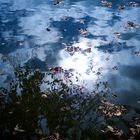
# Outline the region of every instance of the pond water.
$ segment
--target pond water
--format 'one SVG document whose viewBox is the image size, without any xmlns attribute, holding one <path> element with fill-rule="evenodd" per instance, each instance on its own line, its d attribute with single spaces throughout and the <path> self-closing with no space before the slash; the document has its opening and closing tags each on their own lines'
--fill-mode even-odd
<svg viewBox="0 0 140 140">
<path fill-rule="evenodd" d="M 128 104 L 139 107 L 140 95 L 140 27 L 140 1 L 136 0 L 133 2 L 130 0 L 111 0 L 107 1 L 95 0 L 61 0 L 57 1 L 53 0 L 0 0 L 0 76 L 0 84 L 3 85 L 9 82 L 13 74 L 14 66 L 18 65 L 22 66 L 27 64 L 34 69 L 39 69 L 44 72 L 48 70 L 50 67 L 57 66 L 61 67 L 72 72 L 78 79 L 72 78 L 73 83 L 78 84 L 87 88 L 87 90 L 92 91 L 96 82 L 101 80 L 106 81 L 109 83 L 111 90 L 117 94 L 119 102 L 124 104 Z"/>
</svg>

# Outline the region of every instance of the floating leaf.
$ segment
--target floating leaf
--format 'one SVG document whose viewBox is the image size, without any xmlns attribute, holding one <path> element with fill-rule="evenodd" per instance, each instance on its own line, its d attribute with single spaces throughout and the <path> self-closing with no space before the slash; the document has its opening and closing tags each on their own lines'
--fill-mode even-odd
<svg viewBox="0 0 140 140">
<path fill-rule="evenodd" d="M 108 125 L 107 128 L 112 132 L 114 132 L 114 128 L 113 127 Z"/>
<path fill-rule="evenodd" d="M 130 128 L 130 130 L 134 136 L 135 135 L 137 134 L 135 129 L 134 128 Z"/>
<path fill-rule="evenodd" d="M 42 98 L 46 98 L 49 97 L 45 94 L 42 94 L 41 96 Z"/>
<path fill-rule="evenodd" d="M 137 127 L 140 128 L 140 124 L 136 124 Z"/>
<path fill-rule="evenodd" d="M 16 127 L 14 129 L 15 131 L 20 132 L 24 132 L 26 130 L 20 129 L 18 125 L 16 125 Z"/>
</svg>

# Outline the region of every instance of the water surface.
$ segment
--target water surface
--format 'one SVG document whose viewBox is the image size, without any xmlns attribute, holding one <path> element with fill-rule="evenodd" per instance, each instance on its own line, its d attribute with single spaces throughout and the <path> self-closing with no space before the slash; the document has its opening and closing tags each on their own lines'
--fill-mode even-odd
<svg viewBox="0 0 140 140">
<path fill-rule="evenodd" d="M 140 105 L 136 102 L 140 100 L 140 56 L 138 56 L 136 52 L 140 51 L 140 6 L 139 8 L 140 1 L 136 0 L 134 4 L 129 0 L 119 0 L 115 1 L 113 0 L 107 1 L 112 3 L 111 5 L 99 0 L 66 0 L 59 2 L 51 0 L 39 0 L 41 1 L 33 0 L 0 0 L 0 74 L 1 72 L 0 81 L 1 85 L 7 84 L 13 75 L 14 66 L 18 65 L 23 66 L 27 64 L 33 69 L 39 69 L 44 72 L 48 70 L 50 67 L 59 66 L 66 70 L 70 70 L 78 79 L 72 78 L 73 83 L 86 87 L 87 91 L 91 91 L 94 90 L 94 84 L 98 81 L 108 81 L 110 86 L 111 90 L 117 94 L 119 102 L 125 104 L 129 104 L 137 107 Z"/>
</svg>

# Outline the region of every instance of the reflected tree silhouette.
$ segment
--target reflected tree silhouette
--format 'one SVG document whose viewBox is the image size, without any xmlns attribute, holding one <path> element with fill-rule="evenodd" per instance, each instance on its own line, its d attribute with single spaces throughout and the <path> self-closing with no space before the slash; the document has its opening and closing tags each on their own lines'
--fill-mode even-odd
<svg viewBox="0 0 140 140">
<path fill-rule="evenodd" d="M 135 110 L 137 116 L 133 117 L 136 123 L 129 122 L 129 121 L 123 117 L 124 109 L 122 112 L 122 107 L 109 102 L 110 98 L 108 94 L 103 91 L 99 93 L 97 92 L 91 93 L 88 95 L 79 90 L 76 94 L 72 94 L 70 87 L 62 82 L 61 83 L 61 88 L 52 90 L 47 92 L 42 91 L 40 87 L 43 81 L 44 74 L 38 70 L 34 71 L 30 70 L 27 66 L 27 68 L 19 68 L 15 70 L 15 79 L 10 82 L 10 89 L 8 90 L 1 88 L 1 103 L 0 110 L 1 114 L 0 117 L 1 139 L 13 139 L 39 139 L 43 140 L 45 139 L 49 140 L 70 139 L 80 140 L 91 139 L 108 139 L 110 138 L 115 139 L 124 136 L 124 139 L 129 138 L 125 135 L 127 134 L 131 134 L 128 129 L 127 133 L 122 132 L 121 128 L 117 128 L 119 122 L 123 123 L 127 129 L 131 128 L 135 124 L 135 126 L 132 130 L 132 134 L 136 137 L 139 137 L 139 118 L 138 114 L 140 113 L 139 109 L 135 109 L 131 107 L 125 106 L 125 114 L 129 110 Z M 49 86 L 53 86 L 60 81 L 55 79 Z M 97 83 L 97 90 L 102 83 L 102 82 Z M 103 82 L 105 88 L 107 87 L 107 83 Z M 117 113 L 115 112 L 120 111 Z"/>
</svg>

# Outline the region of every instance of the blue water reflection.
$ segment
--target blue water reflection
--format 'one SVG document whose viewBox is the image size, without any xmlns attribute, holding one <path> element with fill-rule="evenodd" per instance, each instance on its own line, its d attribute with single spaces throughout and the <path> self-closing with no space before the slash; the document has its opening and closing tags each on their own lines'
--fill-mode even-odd
<svg viewBox="0 0 140 140">
<path fill-rule="evenodd" d="M 66 70 L 73 69 L 79 78 L 79 82 L 72 80 L 78 84 L 87 87 L 88 90 L 93 90 L 94 84 L 99 78 L 97 72 L 101 72 L 100 78 L 105 81 L 109 81 L 112 90 L 118 93 L 119 101 L 123 103 L 138 106 L 137 101 L 140 100 L 140 56 L 135 55 L 135 52 L 140 50 L 139 46 L 140 44 L 140 13 L 139 0 L 135 0 L 136 4 L 130 4 L 131 0 L 123 0 L 111 1 L 111 7 L 102 3 L 100 0 L 65 0 L 57 5 L 55 0 L 42 0 L 38 1 L 34 0 L 0 0 L 0 74 L 1 72 L 0 84 L 8 83 L 8 81 L 13 74 L 13 65 L 22 65 L 27 64 L 34 69 L 40 69 L 46 72 L 48 68 L 54 65 L 60 66 Z M 75 52 L 72 54 L 67 50 L 67 46 L 80 48 L 80 51 Z M 120 5 L 125 5 L 126 6 L 119 10 Z M 131 20 L 134 24 L 128 24 Z"/>
</svg>

